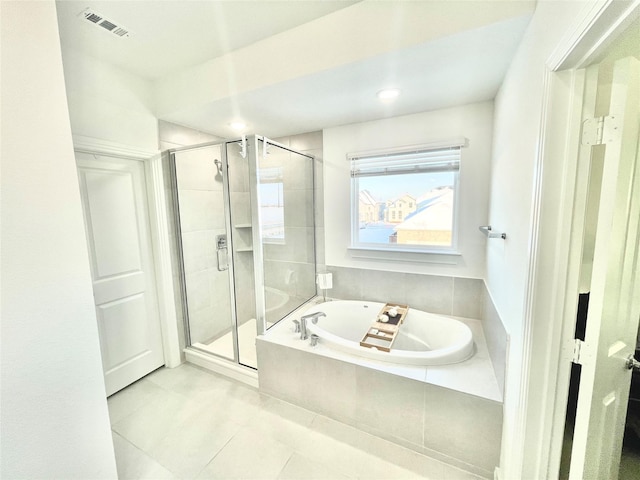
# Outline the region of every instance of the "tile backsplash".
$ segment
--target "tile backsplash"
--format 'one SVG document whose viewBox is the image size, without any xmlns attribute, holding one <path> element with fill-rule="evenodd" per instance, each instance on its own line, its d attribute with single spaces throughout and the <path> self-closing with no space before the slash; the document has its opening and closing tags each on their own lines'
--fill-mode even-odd
<svg viewBox="0 0 640 480">
<path fill-rule="evenodd" d="M 327 266 L 326 271 L 333 273 L 333 288 L 327 295 L 341 299 L 364 300 L 405 304 L 413 308 L 434 313 L 480 319 L 483 311 L 483 296 L 484 282 L 480 279 L 474 279 L 384 271 L 332 266 Z"/>
</svg>

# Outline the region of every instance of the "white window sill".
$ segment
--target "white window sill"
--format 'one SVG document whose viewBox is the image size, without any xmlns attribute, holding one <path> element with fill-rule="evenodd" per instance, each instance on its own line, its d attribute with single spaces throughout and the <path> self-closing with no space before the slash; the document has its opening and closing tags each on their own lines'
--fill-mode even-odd
<svg viewBox="0 0 640 480">
<path fill-rule="evenodd" d="M 354 258 L 363 258 L 375 260 L 385 260 L 418 263 L 431 263 L 457 265 L 462 254 L 452 250 L 425 250 L 406 248 L 385 249 L 381 248 L 356 246 L 352 246 L 347 248 L 350 256 Z"/>
</svg>

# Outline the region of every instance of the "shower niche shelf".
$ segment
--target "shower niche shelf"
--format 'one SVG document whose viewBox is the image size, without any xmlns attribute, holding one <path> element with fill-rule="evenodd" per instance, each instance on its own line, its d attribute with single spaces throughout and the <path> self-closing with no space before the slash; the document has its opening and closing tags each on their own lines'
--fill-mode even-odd
<svg viewBox="0 0 640 480">
<path fill-rule="evenodd" d="M 242 223 L 240 224 L 236 224 L 235 223 L 234 228 L 242 229 L 240 228 L 252 228 L 252 224 L 248 223 Z"/>
</svg>

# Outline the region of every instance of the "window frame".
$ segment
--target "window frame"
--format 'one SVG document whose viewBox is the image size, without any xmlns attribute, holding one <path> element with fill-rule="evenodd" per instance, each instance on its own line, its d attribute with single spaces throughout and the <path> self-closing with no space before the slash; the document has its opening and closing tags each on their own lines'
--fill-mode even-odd
<svg viewBox="0 0 640 480">
<path fill-rule="evenodd" d="M 264 207 L 262 204 L 262 196 L 260 192 L 262 185 L 273 184 L 278 184 L 282 190 L 282 207 L 283 229 L 282 236 L 266 237 L 263 233 L 262 214 L 260 219 L 261 239 L 263 244 L 286 245 L 285 213 L 284 190 L 283 166 L 277 166 L 275 167 L 263 167 L 262 169 L 258 168 L 258 198 L 259 208 L 261 212 Z M 273 170 L 277 172 L 276 177 L 265 174 Z"/>
<path fill-rule="evenodd" d="M 357 256 L 367 256 L 361 252 L 373 252 L 375 258 L 377 252 L 395 252 L 410 254 L 460 255 L 457 249 L 459 240 L 460 184 L 460 174 L 463 162 L 463 149 L 468 146 L 468 139 L 461 137 L 448 140 L 426 144 L 398 147 L 381 150 L 374 150 L 347 154 L 347 160 L 350 164 L 350 178 L 351 200 L 350 210 L 351 234 L 349 250 L 360 251 Z M 457 170 L 453 172 L 453 201 L 451 245 L 446 246 L 430 245 L 363 242 L 358 242 L 360 225 L 359 218 L 359 176 L 351 173 L 354 160 L 358 158 L 399 155 L 414 152 L 423 152 L 456 148 L 459 147 L 459 161 Z M 385 175 L 381 174 L 369 176 L 381 177 Z"/>
</svg>

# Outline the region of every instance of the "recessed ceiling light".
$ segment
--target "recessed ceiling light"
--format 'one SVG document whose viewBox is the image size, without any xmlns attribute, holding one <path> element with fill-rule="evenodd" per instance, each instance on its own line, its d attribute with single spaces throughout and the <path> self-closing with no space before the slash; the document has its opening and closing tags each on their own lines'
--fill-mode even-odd
<svg viewBox="0 0 640 480">
<path fill-rule="evenodd" d="M 379 99 L 385 101 L 392 100 L 399 96 L 400 92 L 398 89 L 392 88 L 388 88 L 390 89 L 384 89 L 378 92 L 377 95 Z"/>
<path fill-rule="evenodd" d="M 228 125 L 233 129 L 239 131 L 244 129 L 246 128 L 246 124 L 244 122 L 238 121 L 234 121 L 236 122 L 232 122 Z"/>
</svg>

